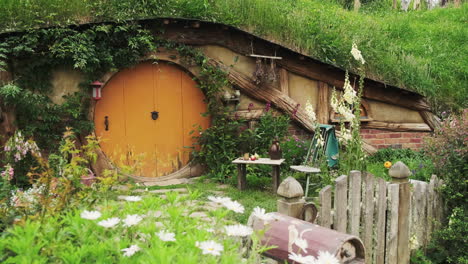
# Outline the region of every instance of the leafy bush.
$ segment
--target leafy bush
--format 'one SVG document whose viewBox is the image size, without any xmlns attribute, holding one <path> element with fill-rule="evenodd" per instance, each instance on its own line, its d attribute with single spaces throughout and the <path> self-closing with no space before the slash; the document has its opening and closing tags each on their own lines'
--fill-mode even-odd
<svg viewBox="0 0 468 264">
<path fill-rule="evenodd" d="M 301 139 L 296 136 L 289 136 L 282 142 L 281 146 L 283 153 L 283 157 L 285 161 L 283 168 L 287 168 L 288 171 L 290 165 L 300 165 L 304 163 L 310 144 L 310 140 Z"/>
<path fill-rule="evenodd" d="M 435 172 L 434 165 L 431 159 L 426 155 L 424 151 L 416 151 L 409 149 L 402 149 L 387 148 L 379 150 L 373 155 L 366 158 L 367 167 L 367 171 L 368 171 L 376 176 L 385 178 L 387 180 L 392 180 L 388 174 L 388 169 L 384 167 L 384 163 L 388 161 L 393 164 L 399 161 L 403 162 L 411 170 L 412 174 L 410 177 L 412 179 L 424 181 L 429 182 L 432 175 Z"/>
<path fill-rule="evenodd" d="M 445 181 L 442 190 L 445 200 L 446 206 L 449 216 L 446 222 L 441 224 L 446 227 L 437 232 L 429 251 L 429 255 L 435 263 L 468 263 L 468 259 L 465 254 L 468 250 L 467 236 L 468 238 L 468 205 L 466 202 L 468 198 L 468 115 L 468 109 L 466 109 L 459 115 L 453 115 L 444 120 L 441 128 L 435 131 L 435 136 L 428 139 L 425 145 L 425 150 L 434 162 L 437 175 Z"/>
<path fill-rule="evenodd" d="M 206 166 L 210 176 L 219 180 L 224 181 L 234 173 L 236 166 L 230 163 L 236 158 L 240 157 L 246 152 L 252 153 L 257 153 L 263 156 L 266 156 L 274 138 L 282 139 L 286 134 L 289 123 L 289 118 L 283 115 L 275 116 L 268 111 L 261 116 L 257 124 L 254 128 L 246 128 L 245 121 L 238 119 L 233 119 L 226 116 L 218 117 L 212 125 L 204 131 L 199 131 L 199 135 L 194 136 L 196 142 L 194 148 L 192 155 L 196 161 Z M 266 175 L 267 167 L 256 166 L 251 172 Z"/>
</svg>

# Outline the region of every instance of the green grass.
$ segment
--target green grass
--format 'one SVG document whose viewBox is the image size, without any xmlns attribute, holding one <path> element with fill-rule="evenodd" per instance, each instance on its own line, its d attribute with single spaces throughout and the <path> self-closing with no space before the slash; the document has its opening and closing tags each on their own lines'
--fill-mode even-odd
<svg viewBox="0 0 468 264">
<path fill-rule="evenodd" d="M 229 197 L 245 206 L 245 212 L 242 214 L 233 214 L 232 217 L 235 221 L 246 224 L 249 216 L 253 209 L 257 206 L 264 208 L 268 212 L 272 212 L 276 211 L 276 201 L 278 198 L 275 193 L 272 192 L 271 187 L 271 177 L 248 177 L 247 182 L 247 189 L 243 191 L 238 190 L 233 183 L 227 184 L 228 188 L 220 188 L 220 183 L 217 183 L 205 177 L 201 177 L 198 181 L 192 184 L 185 184 L 166 186 L 156 186 L 148 187 L 148 190 L 165 189 L 186 188 L 192 192 L 196 191 L 200 192 L 200 199 L 202 200 L 211 195 L 221 196 L 215 192 L 221 191 L 225 194 L 220 195 Z"/>
<path fill-rule="evenodd" d="M 357 65 L 350 60 L 350 49 L 353 42 L 357 44 L 367 62 L 364 68 L 368 77 L 418 92 L 428 97 L 437 111 L 462 109 L 468 107 L 468 31 L 467 22 L 468 4 L 464 4 L 459 8 L 439 8 L 432 10 L 411 11 L 406 13 L 390 9 L 390 1 L 369 1 L 359 13 L 347 10 L 337 3 L 346 2 L 339 0 L 330 1 L 308 0 L 218 0 L 214 1 L 200 0 L 150 0 L 146 1 L 134 0 L 48 0 L 26 1 L 0 0 L 0 31 L 22 30 L 37 26 L 57 25 L 104 21 L 159 17 L 178 17 L 199 19 L 229 24 L 310 55 L 320 60 L 340 67 L 357 71 Z"/>
</svg>

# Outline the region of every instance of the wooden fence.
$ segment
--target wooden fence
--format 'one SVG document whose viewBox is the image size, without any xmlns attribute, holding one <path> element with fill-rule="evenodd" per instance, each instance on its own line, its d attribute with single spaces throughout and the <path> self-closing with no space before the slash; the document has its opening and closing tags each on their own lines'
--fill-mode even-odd
<svg viewBox="0 0 468 264">
<path fill-rule="evenodd" d="M 443 217 L 443 205 L 438 189 L 443 183 L 434 175 L 429 183 L 418 181 L 408 180 L 411 171 L 402 163 L 398 162 L 391 168 L 389 172 L 393 179 L 391 183 L 375 177 L 371 174 L 358 171 L 351 171 L 349 176 L 343 175 L 335 179 L 335 186 L 326 186 L 319 192 L 319 214 L 316 222 L 321 226 L 334 229 L 338 231 L 358 236 L 361 238 L 366 248 L 366 263 L 386 264 L 403 263 L 409 263 L 410 251 L 427 245 L 433 232 Z"/>
</svg>

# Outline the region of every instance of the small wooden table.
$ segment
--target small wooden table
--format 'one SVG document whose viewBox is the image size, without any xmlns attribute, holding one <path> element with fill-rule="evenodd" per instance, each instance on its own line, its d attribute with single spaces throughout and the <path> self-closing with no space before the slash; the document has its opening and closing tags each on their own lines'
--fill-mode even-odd
<svg viewBox="0 0 468 264">
<path fill-rule="evenodd" d="M 278 188 L 280 179 L 280 166 L 286 159 L 272 160 L 269 158 L 261 158 L 255 161 L 245 160 L 242 158 L 238 158 L 231 162 L 238 165 L 238 190 L 246 190 L 246 165 L 268 165 L 272 166 L 273 171 L 272 175 L 273 181 L 273 191 L 276 192 Z"/>
</svg>

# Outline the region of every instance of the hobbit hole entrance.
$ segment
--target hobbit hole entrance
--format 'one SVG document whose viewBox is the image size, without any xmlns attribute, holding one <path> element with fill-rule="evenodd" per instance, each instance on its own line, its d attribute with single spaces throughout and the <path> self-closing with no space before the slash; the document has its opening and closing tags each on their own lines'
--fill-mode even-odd
<svg viewBox="0 0 468 264">
<path fill-rule="evenodd" d="M 94 119 L 96 133 L 102 140 L 100 144 L 102 149 L 113 163 L 122 168 L 132 168 L 132 175 L 148 177 L 157 177 L 167 175 L 180 169 L 189 162 L 189 149 L 185 148 L 192 145 L 193 141 L 190 132 L 199 125 L 205 130 L 209 125 L 209 119 L 201 115 L 207 108 L 204 102 L 205 97 L 190 76 L 175 65 L 161 62 L 157 64 L 145 62 L 133 68 L 123 70 L 112 77 L 102 90 L 102 99 L 96 103 Z"/>
</svg>

